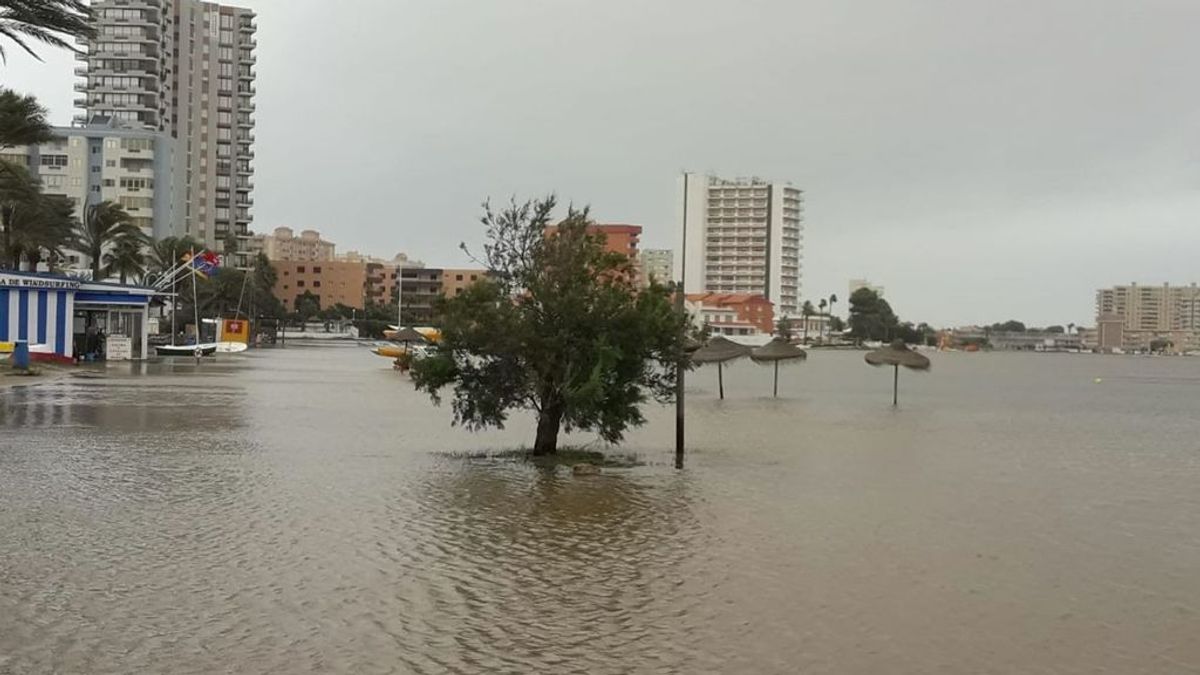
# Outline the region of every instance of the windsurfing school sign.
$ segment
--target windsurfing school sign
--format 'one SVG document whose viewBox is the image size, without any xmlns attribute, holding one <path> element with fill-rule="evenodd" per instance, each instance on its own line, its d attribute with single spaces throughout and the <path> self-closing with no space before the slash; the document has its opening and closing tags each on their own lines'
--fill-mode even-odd
<svg viewBox="0 0 1200 675">
<path fill-rule="evenodd" d="M 13 288 L 47 290 L 78 290 L 82 282 L 77 279 L 62 277 L 53 277 L 37 275 L 18 275 L 0 272 L 0 288 Z"/>
</svg>

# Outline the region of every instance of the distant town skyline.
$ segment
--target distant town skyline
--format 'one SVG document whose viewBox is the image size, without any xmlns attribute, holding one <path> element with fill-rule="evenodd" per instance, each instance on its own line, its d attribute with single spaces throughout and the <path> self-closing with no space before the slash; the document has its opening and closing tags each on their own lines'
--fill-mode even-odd
<svg viewBox="0 0 1200 675">
<path fill-rule="evenodd" d="M 479 202 L 533 197 L 555 189 L 564 202 L 590 203 L 598 221 L 642 224 L 644 247 L 677 249 L 677 180 L 683 170 L 790 180 L 806 194 L 804 299 L 845 292 L 849 278 L 864 276 L 883 286 L 901 319 L 949 325 L 1018 319 L 1032 325 L 1093 323 L 1095 289 L 1132 282 L 1185 284 L 1198 280 L 1193 259 L 1200 242 L 1198 91 L 1188 83 L 1200 50 L 1190 31 L 1200 20 L 1200 4 L 1158 0 L 1133 4 L 1087 0 L 1019 4 L 805 0 L 741 4 L 690 2 L 564 4 L 545 0 L 496 4 L 359 0 L 353 12 L 333 12 L 324 1 L 232 2 L 258 13 L 255 231 L 316 228 L 348 250 L 405 251 L 436 264 L 466 265 L 457 244 L 479 245 Z M 12 48 L 1 70 L 5 86 L 36 95 L 51 109 L 53 123 L 66 125 L 76 113 L 74 56 L 40 45 L 43 64 Z M 582 24 L 605 41 L 603 50 L 568 48 Z"/>
</svg>

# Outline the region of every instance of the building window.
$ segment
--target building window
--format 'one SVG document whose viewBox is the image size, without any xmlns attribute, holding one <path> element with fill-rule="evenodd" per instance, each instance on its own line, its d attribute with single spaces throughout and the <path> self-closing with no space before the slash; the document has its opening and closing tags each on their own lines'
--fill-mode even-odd
<svg viewBox="0 0 1200 675">
<path fill-rule="evenodd" d="M 305 266 L 298 266 L 296 269 L 297 273 L 305 273 L 306 269 Z"/>
<path fill-rule="evenodd" d="M 314 288 L 318 288 L 321 287 L 321 283 L 319 280 L 315 280 L 312 284 Z"/>
<path fill-rule="evenodd" d="M 296 283 L 297 288 L 302 288 L 306 285 L 305 284 L 304 280 L 298 280 Z"/>
<path fill-rule="evenodd" d="M 313 269 L 313 273 L 318 274 L 322 273 L 322 268 L 319 266 L 314 266 Z"/>
<path fill-rule="evenodd" d="M 460 282 L 464 280 L 464 275 L 460 274 L 456 275 L 456 281 L 458 281 Z"/>
<path fill-rule="evenodd" d="M 68 156 L 64 155 L 42 155 L 40 158 L 40 166 L 57 167 L 64 167 L 68 166 Z"/>
<path fill-rule="evenodd" d="M 120 141 L 121 148 L 133 151 L 152 150 L 154 141 L 152 139 L 140 138 L 125 138 Z M 116 147 L 116 141 L 112 140 L 113 145 L 109 147 Z"/>
</svg>

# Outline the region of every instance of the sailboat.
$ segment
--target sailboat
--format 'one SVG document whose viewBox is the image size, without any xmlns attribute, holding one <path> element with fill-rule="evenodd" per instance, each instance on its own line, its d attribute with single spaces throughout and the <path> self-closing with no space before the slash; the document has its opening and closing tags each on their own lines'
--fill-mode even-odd
<svg viewBox="0 0 1200 675">
<path fill-rule="evenodd" d="M 196 269 L 194 263 L 197 254 L 192 253 L 186 264 L 192 273 L 193 287 L 193 302 L 195 314 L 196 338 L 196 344 L 188 345 L 176 345 L 175 317 L 176 313 L 176 282 L 177 274 L 172 276 L 172 344 L 155 347 L 156 354 L 160 356 L 193 356 L 197 358 L 214 355 L 217 350 L 217 343 L 201 343 L 202 330 L 198 312 Z"/>
</svg>

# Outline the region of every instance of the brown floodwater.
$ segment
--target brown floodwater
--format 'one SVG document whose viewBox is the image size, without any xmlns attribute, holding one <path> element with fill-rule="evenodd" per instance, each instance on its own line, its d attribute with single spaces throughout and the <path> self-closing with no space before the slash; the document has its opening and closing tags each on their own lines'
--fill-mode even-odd
<svg viewBox="0 0 1200 675">
<path fill-rule="evenodd" d="M 504 431 L 474 434 L 449 427 L 449 416 L 364 348 L 327 346 L 265 351 L 206 362 L 112 367 L 104 379 L 69 378 L 29 387 L 0 389 L 0 673 L 1200 673 L 1200 359 L 1021 354 L 938 354 L 929 375 L 901 373 L 900 410 L 890 408 L 891 371 L 868 368 L 859 353 L 814 352 L 806 364 L 782 369 L 781 398 L 770 399 L 770 371 L 745 362 L 726 371 L 727 401 L 715 400 L 715 371 L 699 370 L 689 380 L 690 451 L 684 471 L 673 469 L 673 410 L 655 407 L 625 446 L 646 464 L 579 478 L 507 460 L 466 459 L 453 454 L 515 447 L 531 440 L 533 425 L 521 415 Z"/>
</svg>

